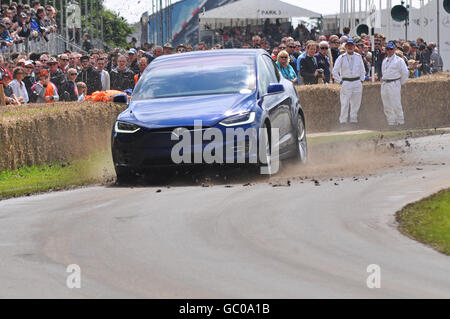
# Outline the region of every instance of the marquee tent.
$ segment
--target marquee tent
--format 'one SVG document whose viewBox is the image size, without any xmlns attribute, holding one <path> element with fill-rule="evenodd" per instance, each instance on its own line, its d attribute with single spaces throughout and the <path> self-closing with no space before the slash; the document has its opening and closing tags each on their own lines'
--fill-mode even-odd
<svg viewBox="0 0 450 319">
<path fill-rule="evenodd" d="M 302 8 L 298 6 L 289 4 L 280 0 L 240 0 L 227 5 L 225 5 L 199 14 L 199 18 L 202 20 L 207 20 L 222 19 L 288 19 L 294 17 L 320 17 L 321 14 Z"/>
</svg>

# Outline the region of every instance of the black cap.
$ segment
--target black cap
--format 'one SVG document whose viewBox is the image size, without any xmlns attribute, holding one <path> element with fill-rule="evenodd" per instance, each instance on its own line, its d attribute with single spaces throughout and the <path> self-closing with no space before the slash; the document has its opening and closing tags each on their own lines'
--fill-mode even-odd
<svg viewBox="0 0 450 319">
<path fill-rule="evenodd" d="M 80 57 L 80 61 L 87 60 L 85 59 L 89 60 L 91 58 L 87 55 L 84 55 Z"/>
<path fill-rule="evenodd" d="M 422 44 L 422 45 L 419 46 L 419 50 L 425 50 L 426 48 L 426 46 Z"/>
</svg>

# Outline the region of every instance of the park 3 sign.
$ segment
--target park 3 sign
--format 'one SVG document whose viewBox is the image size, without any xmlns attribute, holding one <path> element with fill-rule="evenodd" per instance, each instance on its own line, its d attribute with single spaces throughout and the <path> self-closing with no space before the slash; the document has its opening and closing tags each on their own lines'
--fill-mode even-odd
<svg viewBox="0 0 450 319">
<path fill-rule="evenodd" d="M 261 16 L 280 16 L 282 15 L 282 11 L 280 10 L 271 10 L 257 9 L 257 14 Z"/>
</svg>

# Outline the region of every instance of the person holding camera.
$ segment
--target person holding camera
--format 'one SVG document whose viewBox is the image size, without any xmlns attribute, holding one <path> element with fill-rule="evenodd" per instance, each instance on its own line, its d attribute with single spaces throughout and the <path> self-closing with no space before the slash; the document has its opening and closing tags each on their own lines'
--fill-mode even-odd
<svg viewBox="0 0 450 319">
<path fill-rule="evenodd" d="M 12 79 L 10 74 L 8 73 L 3 74 L 2 83 L 3 87 L 5 99 L 6 104 L 9 104 L 20 105 L 21 103 L 14 94 L 13 90 L 10 85 Z"/>
<path fill-rule="evenodd" d="M 48 42 L 49 40 L 47 36 L 49 32 L 47 28 L 46 21 L 46 15 L 45 11 L 43 7 L 39 7 L 36 12 L 36 19 L 33 19 L 31 23 L 31 27 L 32 31 L 35 31 Z"/>
<path fill-rule="evenodd" d="M 8 25 L 3 22 L 5 21 L 1 21 L 0 24 L 0 35 L 1 51 L 2 49 L 2 52 L 5 47 L 9 47 L 13 45 L 13 40 L 8 30 Z"/>
<path fill-rule="evenodd" d="M 300 62 L 300 75 L 303 79 L 303 83 L 307 85 L 314 84 L 318 84 L 318 76 L 322 76 L 323 78 L 323 73 L 320 75 L 318 64 L 316 59 L 314 55 L 316 54 L 317 43 L 313 41 L 309 41 L 306 47 L 306 55 Z"/>
<path fill-rule="evenodd" d="M 18 16 L 18 24 L 17 35 L 22 41 L 25 39 L 29 38 L 31 33 L 31 23 L 28 16 L 26 12 L 21 12 Z"/>
<path fill-rule="evenodd" d="M 354 52 L 355 45 L 354 44 L 354 40 L 351 38 L 347 40 L 345 47 L 346 52 L 338 57 L 334 66 L 332 74 L 336 82 L 341 84 L 340 96 L 341 110 L 339 121 L 342 125 L 346 125 L 349 115 L 349 108 L 350 110 L 350 123 L 355 124 L 358 122 L 358 113 L 361 103 L 363 89 L 362 84 L 365 79 L 365 69 L 362 57 L 357 53 Z"/>
<path fill-rule="evenodd" d="M 330 59 L 328 54 L 329 50 L 329 46 L 327 41 L 321 41 L 319 45 L 319 52 L 315 54 L 315 57 L 317 61 L 319 69 L 319 73 L 320 77 L 323 73 L 323 82 L 326 83 L 330 83 L 331 78 L 330 63 Z"/>
</svg>

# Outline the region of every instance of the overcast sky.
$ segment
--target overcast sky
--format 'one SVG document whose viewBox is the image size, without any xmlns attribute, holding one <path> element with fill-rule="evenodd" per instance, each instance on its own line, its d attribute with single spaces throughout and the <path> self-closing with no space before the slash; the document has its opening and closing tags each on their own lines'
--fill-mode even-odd
<svg viewBox="0 0 450 319">
<path fill-rule="evenodd" d="M 133 23 L 138 22 L 143 12 L 147 11 L 151 9 L 151 0 L 104 0 L 105 6 L 110 9 L 118 13 L 126 19 L 129 23 Z M 282 0 L 288 3 L 294 4 L 313 11 L 323 14 L 331 14 L 339 12 L 339 0 Z M 178 2 L 178 0 L 172 0 L 172 3 Z M 164 4 L 165 0 L 162 1 Z"/>
</svg>

